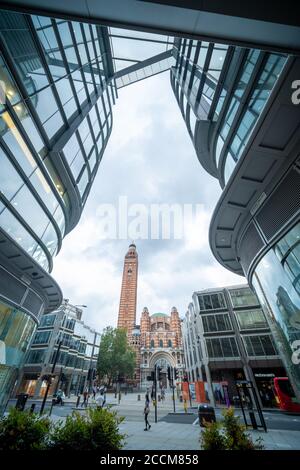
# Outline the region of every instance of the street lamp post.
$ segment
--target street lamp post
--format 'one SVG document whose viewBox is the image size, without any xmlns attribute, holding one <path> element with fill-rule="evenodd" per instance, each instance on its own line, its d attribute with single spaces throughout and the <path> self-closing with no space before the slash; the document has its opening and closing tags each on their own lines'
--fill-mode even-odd
<svg viewBox="0 0 300 470">
<path fill-rule="evenodd" d="M 155 423 L 157 423 L 157 364 L 155 364 L 154 371 L 154 385 L 155 407 Z"/>
<path fill-rule="evenodd" d="M 173 367 L 171 368 L 172 378 L 172 389 L 173 401 L 173 405 L 174 413 L 176 412 L 175 405 L 175 368 Z"/>
<path fill-rule="evenodd" d="M 58 344 L 58 346 L 53 364 L 51 371 L 51 375 L 49 377 L 48 375 L 47 383 L 47 387 L 45 393 L 40 411 L 40 415 L 44 414 L 43 413 L 47 398 L 50 387 L 52 376 L 54 373 L 60 350 L 62 343 L 61 339 Z"/>
<path fill-rule="evenodd" d="M 63 367 L 61 367 L 57 382 L 55 388 L 53 396 L 54 394 L 55 396 L 58 390 L 58 387 L 62 377 L 63 371 Z M 51 408 L 50 406 L 49 416 L 51 416 L 53 407 L 53 400 L 52 398 Z"/>
</svg>

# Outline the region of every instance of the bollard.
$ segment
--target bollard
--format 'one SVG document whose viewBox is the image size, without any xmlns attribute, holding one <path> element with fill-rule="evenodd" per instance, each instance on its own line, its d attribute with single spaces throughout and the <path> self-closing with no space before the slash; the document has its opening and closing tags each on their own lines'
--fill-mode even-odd
<svg viewBox="0 0 300 470">
<path fill-rule="evenodd" d="M 80 401 L 80 395 L 78 395 L 76 404 L 76 408 L 78 408 Z"/>
<path fill-rule="evenodd" d="M 158 393 L 157 399 L 158 397 L 158 402 L 162 401 L 161 400 L 161 397 Z"/>
<path fill-rule="evenodd" d="M 249 415 L 253 429 L 255 430 L 259 429 L 258 428 L 254 412 L 253 411 L 249 411 Z"/>
<path fill-rule="evenodd" d="M 51 416 L 52 412 L 53 406 L 55 406 L 56 402 L 56 398 L 52 398 L 50 410 L 49 412 L 49 416 Z"/>
<path fill-rule="evenodd" d="M 15 408 L 20 411 L 24 411 L 26 403 L 27 400 L 29 395 L 24 393 L 19 393 L 21 394 L 17 395 L 17 400 Z"/>
<path fill-rule="evenodd" d="M 34 404 L 31 404 L 30 411 L 28 412 L 33 413 L 35 409 L 36 403 L 32 403 Z"/>
<path fill-rule="evenodd" d="M 198 407 L 198 411 L 199 425 L 204 428 L 207 423 L 212 423 L 216 422 L 215 410 L 212 406 L 205 404 L 200 404 Z M 186 399 L 185 402 L 186 404 Z"/>
<path fill-rule="evenodd" d="M 141 399 L 141 395 L 139 393 L 137 396 L 137 400 L 140 401 Z"/>
</svg>

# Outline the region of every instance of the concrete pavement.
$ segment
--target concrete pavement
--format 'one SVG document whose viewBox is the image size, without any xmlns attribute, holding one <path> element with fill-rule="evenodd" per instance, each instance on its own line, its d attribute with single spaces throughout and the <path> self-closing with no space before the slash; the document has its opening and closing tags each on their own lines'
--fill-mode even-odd
<svg viewBox="0 0 300 470">
<path fill-rule="evenodd" d="M 200 450 L 200 434 L 203 430 L 198 424 L 196 408 L 189 410 L 195 413 L 191 418 L 191 422 L 187 424 L 185 422 L 186 415 L 182 414 L 182 420 L 180 423 L 180 415 L 176 415 L 176 422 L 168 422 L 169 417 L 175 417 L 169 414 L 173 412 L 173 403 L 170 395 L 167 395 L 164 403 L 158 403 L 158 422 L 154 423 L 154 409 L 152 405 L 149 419 L 151 426 L 150 431 L 144 431 L 143 411 L 144 403 L 144 394 L 141 398 L 141 401 L 137 401 L 137 394 L 129 394 L 131 395 L 122 396 L 120 404 L 115 403 L 115 408 L 120 415 L 125 416 L 125 420 L 120 426 L 120 430 L 127 434 L 126 443 L 124 449 L 129 450 Z M 281 417 L 284 430 L 276 429 L 269 429 L 267 433 L 263 431 L 257 431 L 247 430 L 254 440 L 261 437 L 266 450 L 300 450 L 300 417 L 284 415 Z M 268 412 L 264 413 L 268 428 L 273 420 L 276 425 L 280 427 L 280 420 L 277 413 Z M 176 400 L 176 412 L 183 412 L 183 404 Z M 297 425 L 296 430 L 287 430 L 288 423 Z M 221 410 L 216 410 L 217 419 L 221 419 Z M 239 409 L 236 413 L 240 414 Z"/>
<path fill-rule="evenodd" d="M 121 416 L 126 418 L 120 425 L 120 430 L 127 435 L 124 450 L 200 450 L 199 438 L 202 431 L 198 423 L 196 407 L 190 409 L 187 415 L 183 413 L 183 404 L 176 399 L 176 415 L 173 414 L 173 405 L 172 396 L 168 393 L 164 402 L 158 402 L 158 422 L 154 423 L 155 419 L 154 408 L 151 403 L 149 420 L 152 428 L 148 431 L 144 431 L 144 393 L 140 393 L 142 400 L 138 400 L 137 394 L 122 394 L 120 404 L 113 394 L 107 394 L 107 404 Z M 248 431 L 254 439 L 261 437 L 266 450 L 300 450 L 300 416 L 283 414 L 269 411 L 263 413 L 268 427 L 268 432 L 260 431 Z M 74 410 L 77 397 L 71 397 L 63 407 L 53 406 L 52 417 L 53 423 L 63 419 Z M 217 420 L 221 419 L 221 409 L 216 409 Z M 95 402 L 90 398 L 90 406 L 95 406 Z M 84 412 L 84 408 L 79 408 L 79 412 Z M 40 400 L 36 407 L 38 412 Z M 236 414 L 240 414 L 240 410 L 236 410 Z M 27 406 L 30 408 L 30 401 Z"/>
</svg>

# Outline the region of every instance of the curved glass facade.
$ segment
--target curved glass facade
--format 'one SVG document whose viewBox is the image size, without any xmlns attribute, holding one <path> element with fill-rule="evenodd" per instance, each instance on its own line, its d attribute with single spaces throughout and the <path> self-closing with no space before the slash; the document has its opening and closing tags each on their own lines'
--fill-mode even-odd
<svg viewBox="0 0 300 470">
<path fill-rule="evenodd" d="M 112 127 L 112 104 L 108 89 L 106 89 L 102 96 L 92 108 L 88 114 L 79 126 L 77 130 L 67 142 L 63 149 L 63 153 L 79 191 L 81 199 L 84 201 L 87 188 L 89 187 L 102 156 Z"/>
<path fill-rule="evenodd" d="M 280 74 L 286 61 L 286 57 L 275 54 L 271 54 L 267 59 L 252 90 L 249 100 L 245 109 L 244 109 L 238 125 L 231 139 L 225 158 L 224 179 L 226 185 L 251 135 L 255 125 Z M 218 163 L 225 140 L 233 120 L 231 116 L 230 120 L 226 115 L 224 124 L 218 140 L 222 138 L 223 146 L 217 143 L 216 158 Z M 258 53 L 258 51 L 253 51 L 251 60 L 255 59 L 254 53 Z M 227 128 L 225 136 L 221 133 Z M 250 62 L 253 70 L 254 63 Z M 245 70 L 245 73 L 250 74 L 251 72 Z M 258 56 L 256 55 L 256 61 Z"/>
<path fill-rule="evenodd" d="M 25 313 L 1 301 L 0 302 L 0 391 L 0 414 L 4 409 L 12 388 L 16 380 L 18 372 L 24 361 L 24 357 L 37 323 Z"/>
<path fill-rule="evenodd" d="M 299 284 L 300 274 L 300 222 L 284 236 L 262 259 L 257 266 L 254 273 L 252 281 L 253 285 L 266 313 L 268 314 L 277 346 L 284 361 L 285 367 L 299 399 L 300 387 L 300 367 L 299 363 L 300 357 L 299 349 L 300 333 L 300 288 Z"/>
<path fill-rule="evenodd" d="M 2 52 L 0 56 L 0 164 L 1 168 L 0 181 L 0 227 L 48 272 L 52 269 L 52 258 L 59 251 L 63 237 L 68 228 L 68 220 L 74 196 L 70 197 L 64 183 L 69 177 L 77 190 L 80 208 L 84 203 L 112 128 L 112 89 L 107 84 L 107 58 L 101 30 L 98 26 L 4 11 L 0 11 L 0 40 Z M 74 129 L 72 136 L 63 148 L 65 170 L 57 169 L 56 165 L 61 137 L 72 125 Z M 82 113 L 82 120 L 77 119 Z M 96 104 L 92 106 L 92 98 Z"/>
<path fill-rule="evenodd" d="M 1 226 L 38 262 L 47 270 L 49 269 L 49 260 L 57 251 L 59 240 L 64 234 L 65 226 L 65 216 L 62 208 L 63 200 L 59 192 L 55 188 L 54 184 L 50 185 L 48 173 L 40 158 L 30 149 L 17 126 L 17 119 L 13 120 L 13 112 L 3 106 L 0 118 L 0 159 L 1 171 L 0 178 L 2 207 L 0 212 Z M 25 235 L 13 236 L 21 230 Z M 20 226 L 20 230 L 15 231 L 15 226 Z M 31 240 L 28 247 L 27 239 Z"/>
<path fill-rule="evenodd" d="M 257 121 L 279 76 L 284 66 L 287 56 L 279 54 L 273 54 L 258 50 L 191 40 L 178 40 L 174 48 L 176 60 L 176 66 L 171 68 L 171 81 L 175 95 L 193 142 L 195 143 L 195 125 L 197 120 L 215 124 L 210 130 L 207 146 L 207 151 L 213 161 L 210 168 L 216 176 L 218 170 L 220 179 L 227 183 L 251 135 Z"/>
<path fill-rule="evenodd" d="M 226 113 L 223 119 L 223 123 L 218 132 L 218 136 L 215 153 L 215 158 L 217 166 L 219 166 L 219 162 L 222 151 L 226 140 L 238 110 L 240 106 L 248 83 L 253 73 L 256 64 L 260 54 L 260 51 L 256 50 L 250 50 L 247 55 L 247 57 L 242 68 L 241 73 L 240 79 L 238 81 L 236 86 L 232 92 L 232 95 L 228 104 Z"/>
<path fill-rule="evenodd" d="M 171 68 L 171 81 L 174 91 L 177 100 L 190 135 L 193 141 L 195 136 L 196 128 L 196 124 L 198 120 L 215 120 L 218 111 L 217 110 L 210 116 L 218 87 L 222 69 L 227 58 L 229 46 L 220 44 L 209 43 L 204 41 L 186 40 L 179 40 L 178 47 L 174 46 L 174 55 L 176 59 L 176 66 Z M 225 99 L 226 92 L 224 89 L 219 97 L 219 103 Z"/>
</svg>

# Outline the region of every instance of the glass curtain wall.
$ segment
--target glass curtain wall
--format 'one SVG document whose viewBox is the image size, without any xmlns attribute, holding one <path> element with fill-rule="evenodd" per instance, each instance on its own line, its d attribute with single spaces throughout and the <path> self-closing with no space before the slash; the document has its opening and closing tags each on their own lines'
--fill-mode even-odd
<svg viewBox="0 0 300 470">
<path fill-rule="evenodd" d="M 52 258 L 59 251 L 66 229 L 70 208 L 70 198 L 67 190 L 49 152 L 58 146 L 64 133 L 74 127 L 72 137 L 65 146 L 63 155 L 66 171 L 78 191 L 79 200 L 84 203 L 111 131 L 112 123 L 111 107 L 113 98 L 105 64 L 107 60 L 100 29 L 96 26 L 43 17 L 0 11 L 0 41 L 1 45 L 0 62 L 0 164 L 2 170 L 0 176 L 0 225 L 27 253 L 47 271 L 52 271 Z M 84 118 L 79 120 L 84 113 Z"/>
<path fill-rule="evenodd" d="M 300 402 L 300 355 L 299 351 L 300 339 L 300 300 L 299 293 L 300 265 L 299 261 L 300 251 L 300 225 L 299 223 L 280 239 L 270 251 L 266 253 L 256 267 L 252 280 L 253 285 L 258 295 L 266 313 L 269 317 L 275 340 L 293 387 Z"/>
<path fill-rule="evenodd" d="M 1 301 L 0 302 L 0 392 L 0 413 L 3 412 L 12 389 L 17 378 L 20 367 L 22 367 L 27 349 L 37 323 L 25 313 Z"/>
</svg>

